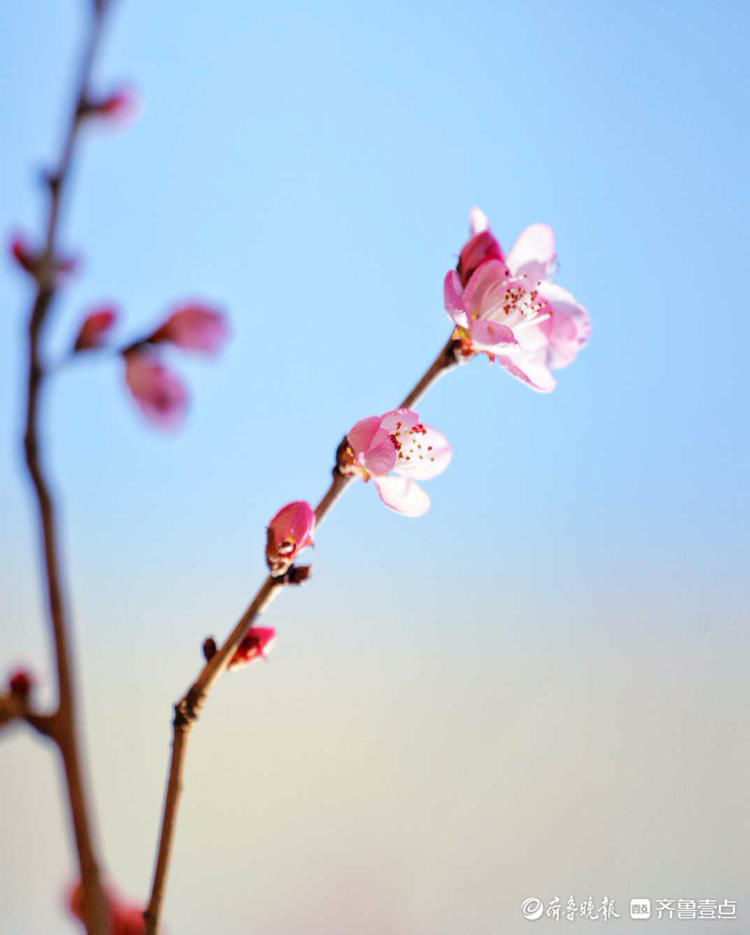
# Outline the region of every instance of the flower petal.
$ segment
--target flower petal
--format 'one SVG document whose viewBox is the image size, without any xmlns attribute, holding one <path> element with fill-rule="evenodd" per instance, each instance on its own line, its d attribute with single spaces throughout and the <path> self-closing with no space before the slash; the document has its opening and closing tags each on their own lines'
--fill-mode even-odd
<svg viewBox="0 0 750 935">
<path fill-rule="evenodd" d="M 465 287 L 477 269 L 487 262 L 493 260 L 504 262 L 504 257 L 502 249 L 499 243 L 489 230 L 485 230 L 472 237 L 462 248 L 457 265 L 457 271 L 462 283 Z"/>
<path fill-rule="evenodd" d="M 545 224 L 535 223 L 526 227 L 519 235 L 507 257 L 507 264 L 514 276 L 526 276 L 529 283 L 535 284 L 546 279 L 551 273 L 554 267 L 555 256 L 554 235 L 552 228 Z"/>
<path fill-rule="evenodd" d="M 423 515 L 429 509 L 430 501 L 428 496 L 421 487 L 412 480 L 398 475 L 375 478 L 374 480 L 380 499 L 389 508 L 406 516 L 415 517 Z"/>
<path fill-rule="evenodd" d="M 429 479 L 439 475 L 448 467 L 452 457 L 452 447 L 443 434 L 434 428 L 427 426 L 424 431 L 419 437 L 419 449 L 412 448 L 408 459 L 399 459 L 394 469 L 397 474 L 423 480 Z"/>
<path fill-rule="evenodd" d="M 463 293 L 463 301 L 470 318 L 485 318 L 498 306 L 502 306 L 502 297 L 504 296 L 509 275 L 505 263 L 498 260 L 489 260 L 478 268 L 468 283 Z"/>
<path fill-rule="evenodd" d="M 589 317 L 585 307 L 579 304 L 569 292 L 556 284 L 546 282 L 539 287 L 540 293 L 550 305 L 553 313 L 551 318 L 541 324 L 547 337 L 547 362 L 550 367 L 560 368 L 570 364 L 582 347 L 587 343 L 591 329 Z"/>
<path fill-rule="evenodd" d="M 543 353 L 519 353 L 511 356 L 503 355 L 497 355 L 497 360 L 503 368 L 507 370 L 510 374 L 539 392 L 550 392 L 556 385 L 556 380 L 549 370 L 545 362 Z"/>
<path fill-rule="evenodd" d="M 381 416 L 372 416 L 358 421 L 347 433 L 347 439 L 355 454 L 359 455 L 368 449 L 372 441 L 374 436 L 380 427 L 381 420 Z"/>
<path fill-rule="evenodd" d="M 390 433 L 393 433 L 404 429 L 408 429 L 413 427 L 419 423 L 419 417 L 416 411 L 408 408 L 402 408 L 389 411 L 381 417 L 381 428 Z"/>
<path fill-rule="evenodd" d="M 396 464 L 397 456 L 396 449 L 389 433 L 382 429 L 378 429 L 369 446 L 359 457 L 360 462 L 372 475 L 384 475 L 389 473 Z"/>
<path fill-rule="evenodd" d="M 456 324 L 462 327 L 466 327 L 467 323 L 467 317 L 462 295 L 463 291 L 458 273 L 452 269 L 446 273 L 444 280 L 444 306 L 446 311 Z"/>
<path fill-rule="evenodd" d="M 513 330 L 506 325 L 490 320 L 480 320 L 471 321 L 469 328 L 469 332 L 472 344 L 476 349 L 481 350 L 488 348 L 500 348 L 517 343 Z"/>
<path fill-rule="evenodd" d="M 144 415 L 155 425 L 165 429 L 176 429 L 181 425 L 187 408 L 187 392 L 181 379 L 171 371 L 167 369 L 155 355 L 148 351 L 138 349 L 127 353 L 125 357 L 125 379 L 129 390 Z"/>
<path fill-rule="evenodd" d="M 469 215 L 469 224 L 471 236 L 484 232 L 489 230 L 490 225 L 486 214 L 479 207 L 475 206 L 471 208 Z"/>
</svg>

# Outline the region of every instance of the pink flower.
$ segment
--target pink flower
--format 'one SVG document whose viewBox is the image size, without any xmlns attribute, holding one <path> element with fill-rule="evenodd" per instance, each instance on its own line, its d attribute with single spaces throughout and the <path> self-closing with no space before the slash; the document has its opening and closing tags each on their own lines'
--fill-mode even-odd
<svg viewBox="0 0 750 935">
<path fill-rule="evenodd" d="M 524 229 L 505 259 L 499 245 L 489 231 L 487 219 L 476 207 L 471 214 L 471 238 L 461 252 L 458 268 L 447 272 L 444 283 L 445 309 L 456 325 L 456 336 L 462 339 L 466 354 L 484 352 L 497 361 L 515 377 L 540 391 L 550 391 L 557 383 L 549 368 L 559 368 L 571 362 L 588 338 L 590 327 L 587 311 L 566 290 L 551 281 L 556 261 L 552 228 L 542 224 L 533 224 Z"/>
<path fill-rule="evenodd" d="M 142 347 L 138 347 L 125 352 L 125 377 L 126 383 L 134 399 L 146 418 L 163 429 L 176 429 L 181 424 L 187 408 L 187 394 L 184 385 L 178 376 L 165 367 L 154 353 Z"/>
<path fill-rule="evenodd" d="M 347 438 L 351 451 L 350 472 L 359 474 L 365 481 L 372 477 L 380 498 L 387 507 L 408 516 L 420 516 L 428 511 L 430 503 L 429 497 L 414 480 L 433 478 L 446 469 L 451 459 L 452 449 L 442 433 L 421 423 L 416 412 L 410 409 L 397 409 L 361 420 L 349 431 Z"/>
<path fill-rule="evenodd" d="M 116 125 L 126 123 L 135 116 L 138 108 L 138 94 L 132 87 L 124 86 L 102 97 L 88 100 L 83 109 L 83 115 L 100 118 Z"/>
<path fill-rule="evenodd" d="M 266 558 L 268 566 L 274 576 L 283 574 L 291 565 L 300 550 L 312 544 L 315 527 L 315 513 L 307 501 L 294 501 L 285 505 L 272 517 L 267 528 Z"/>
<path fill-rule="evenodd" d="M 90 311 L 82 322 L 73 346 L 74 352 L 97 348 L 104 344 L 117 318 L 117 310 L 112 306 L 103 306 Z"/>
<path fill-rule="evenodd" d="M 142 909 L 137 906 L 125 904 L 110 889 L 105 889 L 105 895 L 109 917 L 109 926 L 111 935 L 142 935 L 145 931 L 145 923 Z M 82 887 L 80 882 L 73 885 L 68 892 L 67 905 L 71 914 L 81 921 L 84 922 L 83 909 Z"/>
<path fill-rule="evenodd" d="M 274 628 L 266 627 L 252 627 L 243 638 L 227 665 L 229 670 L 245 664 L 258 657 L 265 658 L 275 639 L 276 632 Z"/>
<path fill-rule="evenodd" d="M 182 305 L 176 308 L 162 325 L 157 328 L 148 340 L 152 342 L 168 341 L 183 349 L 214 353 L 218 352 L 229 335 L 229 326 L 225 315 L 220 310 L 205 304 L 195 302 Z"/>
</svg>

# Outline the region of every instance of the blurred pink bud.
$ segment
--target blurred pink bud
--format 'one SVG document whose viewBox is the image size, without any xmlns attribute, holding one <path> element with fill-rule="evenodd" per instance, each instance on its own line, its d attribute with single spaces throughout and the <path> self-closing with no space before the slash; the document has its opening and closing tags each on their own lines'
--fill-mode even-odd
<svg viewBox="0 0 750 935">
<path fill-rule="evenodd" d="M 112 891 L 107 889 L 105 895 L 108 910 L 110 935 L 142 935 L 145 931 L 145 924 L 142 911 L 138 906 L 124 904 Z M 81 885 L 79 881 L 70 887 L 67 897 L 67 906 L 72 915 L 83 922 L 83 894 Z"/>
<path fill-rule="evenodd" d="M 81 112 L 85 115 L 103 119 L 115 125 L 126 123 L 135 116 L 138 108 L 138 95 L 134 88 L 128 86 L 124 86 L 103 97 L 88 99 Z"/>
<path fill-rule="evenodd" d="M 125 351 L 125 377 L 126 383 L 135 401 L 147 419 L 157 426 L 164 429 L 176 429 L 181 425 L 187 409 L 187 393 L 184 385 L 180 378 L 166 367 L 162 363 L 154 353 L 141 347 Z"/>
<path fill-rule="evenodd" d="M 305 547 L 313 544 L 313 535 L 315 527 L 315 513 L 307 501 L 293 501 L 281 508 L 271 519 L 267 528 L 266 558 L 269 569 L 273 575 L 283 574 L 291 565 L 299 551 Z"/>
<path fill-rule="evenodd" d="M 23 699 L 27 698 L 33 689 L 35 682 L 34 678 L 30 672 L 23 668 L 19 668 L 11 672 L 8 681 L 8 686 L 11 694 Z"/>
<path fill-rule="evenodd" d="M 452 449 L 446 438 L 436 429 L 422 424 L 417 413 L 410 409 L 402 408 L 360 420 L 348 433 L 351 463 L 343 466 L 351 473 L 357 474 L 366 481 L 373 477 L 378 494 L 383 503 L 394 511 L 413 517 L 422 515 L 429 509 L 430 499 L 415 480 L 435 477 L 446 469 L 452 457 Z"/>
<path fill-rule="evenodd" d="M 117 310 L 112 306 L 103 306 L 90 311 L 82 322 L 73 346 L 74 352 L 82 351 L 99 347 L 106 342 L 109 333 L 116 322 Z"/>
<path fill-rule="evenodd" d="M 193 302 L 176 307 L 164 323 L 156 329 L 148 340 L 152 342 L 168 341 L 183 349 L 199 351 L 211 354 L 218 352 L 229 336 L 229 325 L 225 314 L 216 308 L 203 303 Z"/>
<path fill-rule="evenodd" d="M 29 273 L 33 274 L 37 269 L 39 259 L 38 255 L 29 245 L 21 235 L 14 235 L 9 242 L 9 251 L 11 255 L 22 269 Z"/>
<path fill-rule="evenodd" d="M 33 276 L 38 275 L 42 268 L 42 256 L 36 249 L 32 248 L 22 235 L 14 235 L 9 242 L 8 249 L 15 262 L 26 272 Z M 76 257 L 55 257 L 51 264 L 53 274 L 58 276 L 73 273 L 79 264 Z"/>
<path fill-rule="evenodd" d="M 276 635 L 275 629 L 270 627 L 253 627 L 245 635 L 228 663 L 228 669 L 232 669 L 247 663 L 258 657 L 264 658 L 270 650 Z"/>
</svg>

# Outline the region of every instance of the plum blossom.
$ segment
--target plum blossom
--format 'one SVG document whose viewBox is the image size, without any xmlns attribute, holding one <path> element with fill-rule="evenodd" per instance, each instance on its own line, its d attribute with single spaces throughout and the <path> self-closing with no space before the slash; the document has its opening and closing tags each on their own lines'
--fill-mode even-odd
<svg viewBox="0 0 750 935">
<path fill-rule="evenodd" d="M 105 342 L 116 321 L 118 311 L 112 306 L 103 306 L 92 310 L 88 313 L 81 324 L 73 346 L 73 351 L 76 352 L 101 347 Z"/>
<path fill-rule="evenodd" d="M 216 308 L 200 302 L 194 302 L 181 305 L 175 308 L 163 324 L 156 329 L 149 339 L 152 343 L 167 341 L 183 349 L 203 352 L 211 354 L 218 352 L 229 336 L 229 326 L 225 314 Z"/>
<path fill-rule="evenodd" d="M 383 503 L 391 509 L 407 516 L 420 516 L 428 511 L 430 503 L 429 497 L 415 481 L 432 478 L 443 472 L 451 461 L 452 449 L 442 433 L 421 423 L 416 412 L 406 407 L 359 420 L 347 434 L 349 460 L 343 467 L 349 473 L 356 474 L 366 481 L 372 477 L 379 496 Z"/>
<path fill-rule="evenodd" d="M 107 905 L 109 928 L 111 935 L 142 935 L 145 931 L 145 922 L 143 916 L 143 911 L 140 907 L 122 902 L 113 891 L 106 889 L 105 894 Z M 72 915 L 82 922 L 84 921 L 83 910 L 82 888 L 80 883 L 76 883 L 70 888 L 67 898 L 68 908 Z"/>
<path fill-rule="evenodd" d="M 289 568 L 300 550 L 313 544 L 313 536 L 316 522 L 314 510 L 305 500 L 291 502 L 282 507 L 271 519 L 267 528 L 266 558 L 271 574 L 277 576 L 286 572 Z"/>
<path fill-rule="evenodd" d="M 182 380 L 165 366 L 153 352 L 142 346 L 138 346 L 124 352 L 126 384 L 136 403 L 148 420 L 163 429 L 177 429 L 182 422 L 187 408 L 187 393 Z"/>
<path fill-rule="evenodd" d="M 228 664 L 228 669 L 233 669 L 248 663 L 258 657 L 265 658 L 271 648 L 276 636 L 275 628 L 269 627 L 252 627 L 245 635 L 232 656 Z"/>
<path fill-rule="evenodd" d="M 539 391 L 551 391 L 557 382 L 550 371 L 570 364 L 589 337 L 590 327 L 587 311 L 566 290 L 551 281 L 556 265 L 553 230 L 545 224 L 532 224 L 523 230 L 506 257 L 491 231 L 486 217 L 480 209 L 474 207 L 470 215 L 471 237 L 461 251 L 456 269 L 447 272 L 444 282 L 444 300 L 446 311 L 455 323 L 457 337 L 461 339 L 465 354 L 485 352 L 518 379 Z"/>
</svg>

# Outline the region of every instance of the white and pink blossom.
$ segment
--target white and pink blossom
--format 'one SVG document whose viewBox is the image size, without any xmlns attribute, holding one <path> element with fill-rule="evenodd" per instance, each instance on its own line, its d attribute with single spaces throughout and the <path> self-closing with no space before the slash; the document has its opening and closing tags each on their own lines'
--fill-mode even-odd
<svg viewBox="0 0 750 935">
<path fill-rule="evenodd" d="M 452 449 L 445 437 L 436 429 L 422 424 L 417 413 L 411 409 L 401 408 L 361 420 L 346 434 L 351 456 L 349 470 L 366 480 L 372 478 L 381 501 L 391 509 L 408 516 L 420 516 L 428 511 L 430 503 L 429 497 L 416 481 L 429 479 L 443 472 L 451 461 Z"/>
<path fill-rule="evenodd" d="M 556 265 L 553 230 L 545 224 L 532 224 L 523 230 L 506 257 L 491 231 L 485 214 L 475 207 L 470 214 L 471 237 L 460 253 L 457 269 L 447 272 L 444 282 L 444 305 L 456 328 L 456 336 L 461 339 L 466 354 L 485 352 L 518 379 L 540 391 L 552 391 L 556 382 L 551 370 L 565 366 L 572 361 L 589 336 L 590 326 L 587 311 L 566 290 L 551 281 Z"/>
</svg>

